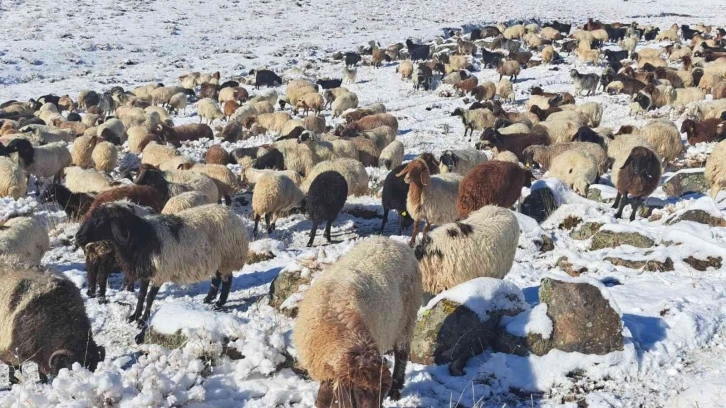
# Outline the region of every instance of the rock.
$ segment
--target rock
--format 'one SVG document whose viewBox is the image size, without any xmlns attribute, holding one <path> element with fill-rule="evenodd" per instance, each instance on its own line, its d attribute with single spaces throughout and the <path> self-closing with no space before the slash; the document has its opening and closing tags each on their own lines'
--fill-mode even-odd
<svg viewBox="0 0 726 408">
<path fill-rule="evenodd" d="M 663 262 L 655 260 L 631 260 L 613 257 L 606 257 L 604 260 L 616 266 L 621 266 L 632 269 L 636 269 L 651 272 L 659 272 L 674 271 L 674 265 L 672 260 L 669 256 Z"/>
<path fill-rule="evenodd" d="M 689 169 L 681 170 L 677 172 L 664 181 L 662 187 L 664 192 L 670 197 L 680 197 L 687 193 L 706 193 L 709 189 L 709 185 L 705 177 L 703 168 L 698 169 Z"/>
<path fill-rule="evenodd" d="M 708 225 L 715 227 L 721 227 L 726 226 L 726 220 L 721 217 L 715 217 L 703 210 L 697 209 L 691 209 L 667 221 L 667 225 L 672 225 L 677 223 L 681 221 L 690 221 Z"/>
<path fill-rule="evenodd" d="M 535 241 L 537 244 L 541 252 L 548 252 L 554 250 L 554 243 L 551 237 L 547 235 L 541 235 L 541 241 Z"/>
<path fill-rule="evenodd" d="M 559 229 L 566 230 L 570 230 L 576 228 L 583 220 L 579 217 L 571 215 L 570 215 L 563 220 L 558 227 Z"/>
<path fill-rule="evenodd" d="M 574 239 L 580 240 L 584 240 L 588 239 L 592 237 L 599 231 L 603 224 L 595 222 L 585 222 L 577 229 L 570 232 L 570 236 Z"/>
<path fill-rule="evenodd" d="M 526 337 L 518 337 L 503 330 L 496 344 L 496 350 L 524 355 L 531 353 L 538 355 L 543 355 L 554 349 L 570 352 L 577 352 L 585 354 L 605 354 L 623 349 L 622 324 L 620 317 L 597 287 L 586 282 L 566 282 L 546 277 L 542 282 L 539 293 L 541 302 L 547 303 L 547 315 L 553 323 L 553 329 L 549 339 L 544 339 L 540 334 L 528 333 Z"/>
<path fill-rule="evenodd" d="M 274 254 L 268 251 L 258 253 L 250 250 L 247 257 L 246 264 L 252 264 L 269 260 L 275 258 Z"/>
<path fill-rule="evenodd" d="M 588 189 L 587 193 L 586 198 L 593 201 L 604 203 L 610 203 L 614 202 L 614 198 L 610 197 L 604 198 L 602 189 L 597 187 L 601 185 L 591 185 Z M 606 185 L 601 187 L 606 188 Z"/>
<path fill-rule="evenodd" d="M 451 363 L 450 370 L 452 375 L 463 375 L 463 368 L 469 358 L 482 352 L 496 339 L 501 316 L 514 316 L 525 310 L 524 296 L 519 288 L 512 283 L 491 278 L 479 278 L 462 284 L 443 293 L 429 303 L 426 309 L 419 313 L 411 343 L 410 356 L 412 362 L 429 365 Z M 466 301 L 481 305 L 486 305 L 487 310 L 483 317 L 481 310 L 475 311 L 470 307 L 447 298 L 448 294 L 463 288 L 467 293 L 472 292 L 470 288 L 484 282 L 484 290 L 470 296 Z"/>
<path fill-rule="evenodd" d="M 521 207 L 521 213 L 533 218 L 540 224 L 544 221 L 559 207 L 554 194 L 548 187 L 543 187 L 535 190 L 523 200 Z"/>
<path fill-rule="evenodd" d="M 301 271 L 283 271 L 273 280 L 270 286 L 269 296 L 269 304 L 282 313 L 294 318 L 297 314 L 297 307 L 283 308 L 282 305 L 290 296 L 298 292 L 301 285 L 309 284 L 311 280 L 310 274 L 304 277 Z"/>
<path fill-rule="evenodd" d="M 561 257 L 556 261 L 556 266 L 562 268 L 569 276 L 577 277 L 589 270 L 585 267 L 579 267 L 579 268 L 575 266 L 569 261 L 568 257 Z"/>
<path fill-rule="evenodd" d="M 717 269 L 720 269 L 722 265 L 722 257 L 713 257 L 709 256 L 706 260 L 699 259 L 692 256 L 688 256 L 690 257 L 683 259 L 683 261 L 695 269 L 699 271 L 706 271 L 710 267 Z"/>
<path fill-rule="evenodd" d="M 341 51 L 337 51 L 339 52 L 335 52 L 332 56 L 332 59 L 337 60 L 342 60 L 344 56 L 342 52 Z"/>
<path fill-rule="evenodd" d="M 606 230 L 600 230 L 594 235 L 590 250 L 596 250 L 604 248 L 616 248 L 623 245 L 629 245 L 641 248 L 651 248 L 655 243 L 652 239 L 636 232 L 617 232 Z"/>
</svg>

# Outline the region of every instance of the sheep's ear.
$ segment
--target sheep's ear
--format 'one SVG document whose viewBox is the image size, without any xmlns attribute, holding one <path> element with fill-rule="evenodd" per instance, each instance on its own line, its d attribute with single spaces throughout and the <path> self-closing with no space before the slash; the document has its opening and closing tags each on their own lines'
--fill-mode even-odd
<svg viewBox="0 0 726 408">
<path fill-rule="evenodd" d="M 625 168 L 627 166 L 632 162 L 632 156 L 629 156 L 626 160 L 624 164 L 620 168 L 621 170 Z"/>
<path fill-rule="evenodd" d="M 125 228 L 119 225 L 120 224 L 117 220 L 111 223 L 111 231 L 114 238 L 119 244 L 123 245 L 127 245 L 130 241 L 130 232 Z"/>
<path fill-rule="evenodd" d="M 396 177 L 400 177 L 398 178 L 405 176 L 408 172 L 408 166 L 401 171 L 397 174 L 396 173 Z"/>
<path fill-rule="evenodd" d="M 422 171 L 421 174 L 420 180 L 422 185 L 425 186 L 429 184 L 430 182 L 430 174 L 428 170 L 424 171 Z"/>
</svg>

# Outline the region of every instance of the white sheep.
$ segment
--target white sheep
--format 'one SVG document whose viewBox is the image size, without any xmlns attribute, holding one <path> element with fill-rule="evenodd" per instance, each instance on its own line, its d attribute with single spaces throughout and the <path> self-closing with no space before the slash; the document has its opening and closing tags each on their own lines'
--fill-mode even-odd
<svg viewBox="0 0 726 408">
<path fill-rule="evenodd" d="M 302 176 L 298 173 L 294 171 L 290 170 L 282 170 L 282 171 L 266 169 L 255 169 L 252 167 L 248 167 L 244 169 L 243 176 L 243 181 L 253 185 L 256 184 L 259 179 L 266 174 L 278 174 L 283 175 L 291 179 L 297 186 L 301 186 L 303 181 Z"/>
<path fill-rule="evenodd" d="M 561 111 L 552 113 L 546 118 L 545 122 L 564 121 L 572 121 L 578 123 L 579 127 L 587 125 L 588 119 L 579 112 L 575 110 L 563 110 Z"/>
<path fill-rule="evenodd" d="M 145 146 L 142 152 L 142 157 L 141 164 L 148 164 L 157 167 L 166 161 L 180 155 L 177 149 L 170 145 L 163 145 L 155 142 L 151 142 Z"/>
<path fill-rule="evenodd" d="M 200 119 L 200 124 L 203 120 L 207 120 L 208 124 L 210 124 L 215 120 L 224 118 L 224 113 L 220 110 L 218 105 L 213 99 L 209 98 L 205 98 L 200 100 L 197 107 L 198 114 Z"/>
<path fill-rule="evenodd" d="M 396 140 L 397 133 L 395 129 L 394 129 L 389 126 L 384 125 L 362 132 L 361 135 L 367 139 L 371 140 L 379 151 L 381 151 L 389 144 Z"/>
<path fill-rule="evenodd" d="M 221 294 L 216 306 L 220 307 L 225 304 L 232 284 L 233 272 L 242 269 L 246 261 L 248 249 L 248 237 L 243 220 L 224 206 L 212 204 L 191 208 L 171 216 L 161 215 L 140 216 L 127 204 L 116 202 L 104 204 L 93 210 L 76 235 L 76 242 L 82 246 L 95 241 L 110 240 L 120 263 L 124 265 L 124 272 L 141 281 L 141 285 L 136 310 L 129 318 L 146 323 L 156 294 L 162 283 L 191 284 L 212 276 L 212 284 L 204 303 L 211 303 L 216 297 L 221 283 Z M 141 314 L 147 290 L 146 310 Z M 143 331 L 140 337 L 136 340 L 143 340 Z"/>
<path fill-rule="evenodd" d="M 278 100 L 278 93 L 273 89 L 266 89 L 251 99 L 250 102 L 253 103 L 265 101 L 269 103 L 272 107 L 276 104 Z"/>
<path fill-rule="evenodd" d="M 164 214 L 176 214 L 187 209 L 213 203 L 209 203 L 207 196 L 200 192 L 196 191 L 190 191 L 181 193 L 170 198 L 164 206 L 161 213 Z"/>
<path fill-rule="evenodd" d="M 25 196 L 27 190 L 28 176 L 19 166 L 6 157 L 0 157 L 0 197 L 11 197 L 16 200 L 21 197 Z"/>
<path fill-rule="evenodd" d="M 189 187 L 193 190 L 201 192 L 206 195 L 210 203 L 217 203 L 219 200 L 219 188 L 213 179 L 205 174 L 197 172 L 181 170 L 174 170 L 170 171 L 164 171 L 162 172 L 164 179 L 172 183 L 182 184 Z"/>
<path fill-rule="evenodd" d="M 279 150 L 284 155 L 284 164 L 286 169 L 295 171 L 303 176 L 309 173 L 318 161 L 317 156 L 311 148 L 305 143 L 298 143 L 297 140 L 283 140 L 275 143 L 273 146 Z"/>
<path fill-rule="evenodd" d="M 85 169 L 78 167 L 69 167 L 64 170 L 64 172 L 66 179 L 66 187 L 74 193 L 97 193 L 108 189 L 112 187 L 112 180 L 106 175 L 93 168 Z"/>
<path fill-rule="evenodd" d="M 378 406 L 386 394 L 396 401 L 404 384 L 408 352 L 422 295 L 421 274 L 411 251 L 403 245 L 385 237 L 375 237 L 358 244 L 315 279 L 300 305 L 293 335 L 298 360 L 314 380 L 321 382 L 317 402 L 318 406 L 332 406 L 336 398 L 350 398 L 354 395 L 364 396 L 355 400 L 363 406 Z M 382 355 L 393 350 L 395 357 L 393 378 L 383 363 Z"/>
<path fill-rule="evenodd" d="M 112 131 L 114 135 L 118 136 L 122 140 L 120 141 L 125 141 L 125 133 L 126 127 L 122 121 L 118 119 L 113 118 L 106 121 L 97 127 L 97 136 L 101 137 L 104 129 L 108 129 Z"/>
<path fill-rule="evenodd" d="M 96 145 L 92 153 L 92 162 L 97 170 L 109 173 L 115 168 L 118 160 L 118 151 L 115 145 L 109 142 L 101 142 Z"/>
<path fill-rule="evenodd" d="M 577 132 L 580 127 L 580 123 L 570 120 L 557 120 L 555 121 L 548 121 L 540 122 L 534 127 L 542 127 L 546 129 L 552 143 L 562 143 L 571 141 L 573 137 L 577 134 Z"/>
<path fill-rule="evenodd" d="M 315 165 L 310 173 L 306 175 L 306 178 L 302 188 L 303 192 L 307 192 L 313 180 L 320 174 L 326 171 L 335 171 L 341 174 L 345 179 L 348 185 L 348 195 L 361 196 L 366 194 L 368 190 L 368 186 L 369 178 L 362 163 L 354 159 L 344 158 L 321 162 Z"/>
<path fill-rule="evenodd" d="M 497 85 L 497 94 L 501 100 L 508 100 L 512 102 L 515 100 L 515 96 L 512 83 L 507 78 L 502 78 Z"/>
<path fill-rule="evenodd" d="M 333 101 L 331 107 L 333 115 L 333 118 L 340 116 L 343 112 L 349 109 L 353 109 L 358 107 L 358 96 L 354 93 L 350 92 L 339 96 Z"/>
<path fill-rule="evenodd" d="M 726 187 L 726 140 L 718 143 L 713 150 L 706 162 L 705 171 L 705 177 L 710 187 L 710 194 L 714 199 L 720 190 Z"/>
<path fill-rule="evenodd" d="M 508 274 L 512 266 L 517 248 L 520 232 L 519 224 L 512 211 L 500 207 L 487 205 L 472 213 L 463 221 L 444 224 L 429 234 L 416 248 L 415 253 L 421 269 L 424 293 L 435 295 L 470 280 L 481 277 L 488 277 L 502 279 Z"/>
<path fill-rule="evenodd" d="M 185 93 L 186 88 L 179 86 L 168 86 L 164 87 L 160 87 L 156 88 L 150 92 L 151 98 L 151 103 L 154 105 L 161 105 L 168 104 L 172 96 L 179 93 Z"/>
<path fill-rule="evenodd" d="M 560 180 L 582 196 L 587 196 L 587 191 L 589 187 L 595 180 L 598 174 L 598 170 L 596 161 L 591 155 L 584 151 L 579 149 L 570 149 L 556 156 L 552 161 L 549 171 L 549 175 Z"/>
<path fill-rule="evenodd" d="M 603 114 L 603 108 L 601 104 L 596 102 L 587 102 L 577 106 L 576 111 L 582 114 L 588 120 L 584 124 L 590 127 L 596 127 L 600 126 Z"/>
<path fill-rule="evenodd" d="M 189 165 L 193 165 L 194 161 L 190 158 L 183 155 L 179 155 L 167 160 L 163 162 L 158 166 L 159 170 L 165 171 L 169 171 L 176 170 L 180 169 L 180 166 Z"/>
<path fill-rule="evenodd" d="M 92 136 L 81 136 L 75 139 L 73 143 L 71 153 L 73 165 L 85 168 L 91 166 L 92 162 L 92 154 L 96 145 L 101 139 L 94 135 Z"/>
<path fill-rule="evenodd" d="M 260 126 L 268 131 L 272 132 L 281 133 L 286 123 L 291 120 L 290 115 L 285 112 L 275 112 L 273 113 L 268 113 L 260 114 L 256 116 L 255 120 Z"/>
<path fill-rule="evenodd" d="M 525 35 L 526 31 L 525 26 L 521 24 L 517 24 L 509 27 L 503 31 L 503 36 L 507 39 L 520 39 Z"/>
<path fill-rule="evenodd" d="M 508 162 L 519 164 L 520 162 L 518 157 L 513 152 L 507 151 L 502 151 L 495 154 L 492 159 L 493 160 Z"/>
<path fill-rule="evenodd" d="M 631 53 L 635 52 L 638 42 L 638 40 L 639 39 L 630 37 L 631 38 L 623 38 L 625 39 L 619 41 L 618 44 L 623 50 L 627 50 L 630 54 Z"/>
<path fill-rule="evenodd" d="M 169 106 L 178 113 L 180 111 L 186 112 L 186 108 L 188 103 L 187 95 L 184 93 L 177 93 L 172 96 L 169 101 Z"/>
<path fill-rule="evenodd" d="M 471 110 L 458 108 L 452 113 L 452 116 L 461 116 L 465 129 L 464 137 L 470 131 L 472 135 L 474 130 L 483 130 L 490 127 L 493 127 L 496 118 L 491 110 L 485 108 L 483 109 L 475 109 Z"/>
<path fill-rule="evenodd" d="M 13 260 L 13 262 L 19 262 L 31 265 L 39 265 L 43 256 L 50 249 L 50 244 L 47 231 L 37 220 L 29 217 L 17 217 L 9 220 L 0 226 L 0 254 Z"/>
<path fill-rule="evenodd" d="M 658 119 L 651 121 L 640 129 L 635 133 L 646 140 L 654 148 L 650 149 L 654 151 L 667 163 L 671 163 L 680 155 L 683 150 L 683 144 L 679 130 L 673 122 L 663 119 Z"/>
<path fill-rule="evenodd" d="M 293 113 L 297 114 L 300 109 L 302 109 L 305 116 L 310 110 L 317 116 L 324 107 L 325 103 L 323 96 L 316 92 L 306 94 L 299 98 L 296 104 L 293 108 Z"/>
<path fill-rule="evenodd" d="M 204 174 L 210 177 L 216 184 L 219 192 L 219 196 L 224 198 L 227 205 L 231 205 L 231 197 L 239 190 L 239 184 L 237 178 L 231 170 L 224 165 L 214 164 L 193 164 L 191 165 L 183 165 L 183 167 L 188 170 Z"/>
<path fill-rule="evenodd" d="M 425 161 L 421 159 L 414 159 L 402 171 L 398 173 L 396 177 L 404 177 L 404 181 L 409 185 L 406 207 L 407 211 L 414 220 L 414 227 L 409 246 L 413 247 L 419 230 L 419 222 L 423 219 L 426 223 L 423 232 L 425 237 L 432 224 L 441 224 L 454 221 L 458 216 L 456 208 L 456 202 L 458 195 L 459 185 L 462 179 L 461 175 L 452 173 L 432 176 Z"/>
<path fill-rule="evenodd" d="M 54 143 L 42 146 L 32 146 L 29 141 L 22 139 L 14 139 L 8 144 L 7 149 L 15 153 L 12 154 L 13 159 L 26 173 L 34 175 L 37 178 L 49 178 L 53 177 L 58 181 L 63 173 L 63 169 L 71 165 L 72 161 L 71 154 L 65 143 Z"/>
<path fill-rule="evenodd" d="M 256 236 L 260 219 L 264 216 L 268 233 L 271 234 L 275 228 L 276 221 L 281 214 L 290 210 L 299 205 L 304 198 L 304 194 L 301 190 L 291 179 L 284 175 L 279 173 L 269 173 L 261 176 L 255 185 L 252 200 L 252 207 L 255 223 L 253 232 Z"/>
<path fill-rule="evenodd" d="M 443 152 L 439 159 L 440 163 L 440 170 L 442 174 L 451 173 L 455 173 L 464 176 L 473 168 L 478 165 L 487 161 L 488 157 L 484 151 L 473 149 L 468 149 L 452 150 L 450 149 Z"/>
<path fill-rule="evenodd" d="M 401 165 L 403 161 L 404 153 L 404 145 L 399 141 L 394 141 L 384 148 L 381 152 L 379 159 L 379 167 L 391 170 Z"/>
</svg>

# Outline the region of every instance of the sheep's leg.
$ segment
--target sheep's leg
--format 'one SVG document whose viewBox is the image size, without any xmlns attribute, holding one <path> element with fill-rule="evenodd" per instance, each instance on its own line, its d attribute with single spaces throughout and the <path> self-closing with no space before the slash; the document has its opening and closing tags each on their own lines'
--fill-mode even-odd
<svg viewBox="0 0 726 408">
<path fill-rule="evenodd" d="M 275 231 L 275 225 L 277 217 L 275 216 L 273 219 L 272 214 L 269 213 L 265 215 L 265 219 L 267 228 L 267 233 L 270 234 Z"/>
<path fill-rule="evenodd" d="M 99 291 L 98 292 L 98 303 L 102 304 L 108 303 L 105 297 L 107 285 L 108 273 L 103 267 L 97 275 L 97 279 Z"/>
<path fill-rule="evenodd" d="M 94 270 L 88 270 L 87 273 L 88 284 L 87 291 L 87 295 L 89 298 L 93 298 L 96 296 L 97 276 L 97 269 L 95 268 L 91 268 Z"/>
<path fill-rule="evenodd" d="M 382 235 L 386 224 L 388 219 L 388 215 L 390 210 L 384 208 L 383 215 L 382 223 L 379 231 L 379 235 Z"/>
<path fill-rule="evenodd" d="M 223 307 L 227 300 L 230 292 L 233 278 L 233 276 L 230 272 L 230 274 L 222 278 L 222 284 L 221 288 L 220 297 L 215 306 L 216 309 Z"/>
<path fill-rule="evenodd" d="M 141 315 L 143 308 L 145 297 L 146 297 L 149 285 L 149 280 L 142 280 L 140 284 L 140 291 L 138 295 L 136 309 L 132 314 L 128 316 L 127 321 L 130 323 L 138 320 Z"/>
<path fill-rule="evenodd" d="M 636 214 L 638 209 L 642 204 L 644 199 L 640 198 L 633 198 L 631 201 L 631 206 L 632 212 L 629 218 L 631 222 L 635 220 Z"/>
<path fill-rule="evenodd" d="M 259 223 L 261 218 L 259 214 L 256 214 L 255 217 L 255 222 L 253 231 L 253 235 L 256 237 L 257 236 L 258 226 Z"/>
<path fill-rule="evenodd" d="M 621 193 L 618 192 L 615 199 L 613 206 L 610 208 L 616 209 L 614 208 L 618 208 L 620 201 L 622 197 Z"/>
<path fill-rule="evenodd" d="M 327 408 L 333 406 L 335 398 L 335 394 L 332 380 L 330 380 L 321 382 L 315 406 L 318 408 Z"/>
<path fill-rule="evenodd" d="M 615 215 L 615 218 L 621 219 L 623 211 L 628 202 L 626 194 L 625 196 L 624 194 L 621 198 L 618 208 L 618 210 Z"/>
<path fill-rule="evenodd" d="M 332 220 L 328 220 L 326 223 L 325 233 L 324 233 L 328 243 L 331 243 L 331 230 Z"/>
<path fill-rule="evenodd" d="M 409 247 L 413 248 L 419 231 L 419 226 L 420 220 L 416 219 L 414 222 L 411 240 L 409 242 Z"/>
<path fill-rule="evenodd" d="M 427 220 L 424 225 L 423 232 L 423 233 L 422 237 L 426 237 L 430 229 L 431 225 L 429 221 Z"/>
<path fill-rule="evenodd" d="M 44 384 L 48 384 L 49 382 L 49 380 L 47 374 L 43 373 L 44 372 L 39 372 L 39 378 L 41 383 Z"/>
<path fill-rule="evenodd" d="M 222 281 L 222 275 L 217 271 L 214 276 L 211 280 L 210 288 L 209 289 L 208 294 L 204 300 L 204 303 L 211 303 L 217 296 L 220 285 Z"/>
<path fill-rule="evenodd" d="M 310 238 L 307 244 L 307 247 L 312 247 L 315 237 L 316 233 L 319 223 L 318 221 L 313 221 L 313 224 L 310 233 Z"/>
<path fill-rule="evenodd" d="M 224 197 L 224 199 L 226 206 L 231 206 L 232 202 L 231 197 L 229 195 L 225 194 Z"/>
<path fill-rule="evenodd" d="M 7 365 L 9 370 L 9 374 L 8 374 L 10 385 L 20 384 L 20 383 L 19 379 L 15 376 L 17 370 L 18 371 L 22 372 L 21 367 L 19 366 Z"/>
<path fill-rule="evenodd" d="M 142 328 L 146 327 L 150 314 L 151 307 L 160 288 L 160 286 L 152 285 L 148 292 L 146 299 L 146 304 L 142 319 L 138 323 L 139 327 Z"/>
<path fill-rule="evenodd" d="M 403 387 L 405 379 L 405 370 L 408 360 L 408 350 L 394 347 L 394 356 L 395 360 L 392 378 L 392 384 L 388 396 L 395 401 L 399 400 L 401 396 L 401 391 Z"/>
</svg>

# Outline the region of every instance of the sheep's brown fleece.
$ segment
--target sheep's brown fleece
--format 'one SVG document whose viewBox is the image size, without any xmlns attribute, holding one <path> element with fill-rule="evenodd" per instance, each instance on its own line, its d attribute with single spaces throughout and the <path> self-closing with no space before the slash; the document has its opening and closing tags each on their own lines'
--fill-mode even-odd
<svg viewBox="0 0 726 408">
<path fill-rule="evenodd" d="M 205 160 L 207 164 L 213 164 L 226 165 L 232 162 L 229 153 L 223 148 L 219 145 L 212 145 L 207 151 L 205 155 Z"/>
<path fill-rule="evenodd" d="M 533 145 L 550 145 L 551 141 L 549 135 L 544 132 L 535 131 L 528 133 L 501 135 L 496 129 L 491 128 L 484 131 L 480 139 L 483 142 L 488 142 L 489 146 L 496 147 L 499 152 L 504 151 L 509 151 L 515 154 L 520 161 L 524 162 L 525 158 L 523 153 L 526 148 Z"/>
<path fill-rule="evenodd" d="M 640 198 L 649 196 L 659 185 L 661 173 L 661 164 L 657 155 L 647 148 L 642 146 L 638 146 L 633 148 L 628 158 L 620 169 L 617 179 L 616 187 L 619 193 L 623 195 L 629 194 L 632 197 L 636 197 Z"/>
<path fill-rule="evenodd" d="M 157 131 L 165 142 L 169 142 L 177 147 L 181 145 L 181 141 L 197 140 L 203 138 L 208 138 L 214 140 L 213 131 L 207 124 L 197 124 L 193 123 L 179 126 L 171 127 L 163 124 L 159 124 Z"/>
<path fill-rule="evenodd" d="M 380 114 L 368 115 L 346 126 L 344 130 L 351 130 L 359 132 L 373 129 L 382 126 L 388 126 L 394 129 L 398 133 L 398 121 L 393 115 L 385 113 Z"/>
<path fill-rule="evenodd" d="M 470 213 L 479 209 L 486 205 L 494 205 L 506 208 L 511 207 L 520 198 L 522 186 L 530 187 L 533 176 L 531 172 L 514 163 L 494 160 L 476 166 L 463 177 L 460 186 L 456 206 L 459 218 L 466 218 Z"/>
<path fill-rule="evenodd" d="M 681 133 L 687 133 L 687 140 L 690 145 L 693 145 L 704 142 L 709 143 L 715 141 L 716 135 L 716 129 L 722 121 L 720 118 L 713 118 L 709 119 L 706 119 L 700 122 L 696 122 L 691 119 L 684 120 L 681 127 Z"/>
<path fill-rule="evenodd" d="M 86 214 L 86 218 L 96 208 L 105 203 L 121 200 L 127 200 L 133 203 L 141 206 L 150 207 L 155 213 L 160 213 L 166 203 L 159 192 L 152 187 L 144 185 L 128 185 L 104 191 L 98 194 Z"/>
</svg>

